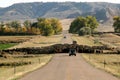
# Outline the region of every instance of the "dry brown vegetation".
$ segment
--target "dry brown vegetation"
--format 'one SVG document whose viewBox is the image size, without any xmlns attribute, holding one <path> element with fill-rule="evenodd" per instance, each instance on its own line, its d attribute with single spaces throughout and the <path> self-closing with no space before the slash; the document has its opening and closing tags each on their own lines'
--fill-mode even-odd
<svg viewBox="0 0 120 80">
<path fill-rule="evenodd" d="M 83 57 L 90 63 L 96 67 L 104 70 L 108 72 L 112 73 L 112 74 L 120 77 L 120 55 L 114 54 L 82 54 Z"/>
<path fill-rule="evenodd" d="M 29 40 L 35 36 L 0 36 L 0 43 L 21 43 Z"/>
<path fill-rule="evenodd" d="M 62 35 L 55 35 L 53 36 L 47 36 L 49 37 L 41 36 L 36 36 L 28 41 L 22 43 L 11 48 L 9 49 L 17 48 L 30 47 L 40 47 L 47 46 L 60 43 L 60 41 L 62 37 Z"/>
<path fill-rule="evenodd" d="M 13 78 L 17 78 L 31 71 L 33 71 L 48 63 L 52 57 L 52 55 L 44 55 L 40 54 L 42 55 L 34 55 L 26 57 L 24 56 L 19 57 L 15 56 L 17 57 L 12 57 L 5 59 L 7 58 L 0 58 L 0 80 L 17 80 Z"/>
<path fill-rule="evenodd" d="M 101 36 L 94 37 L 100 41 L 98 42 L 100 42 L 106 45 L 112 47 L 113 47 L 117 48 L 115 47 L 120 48 L 120 36 L 116 35 L 112 33 L 107 33 L 103 34 L 99 35 Z"/>
<path fill-rule="evenodd" d="M 80 45 L 82 45 L 95 46 L 100 46 L 102 45 L 98 42 L 95 43 L 94 38 L 89 36 L 83 36 L 73 35 L 72 38 L 73 40 L 78 41 L 76 42 Z"/>
</svg>

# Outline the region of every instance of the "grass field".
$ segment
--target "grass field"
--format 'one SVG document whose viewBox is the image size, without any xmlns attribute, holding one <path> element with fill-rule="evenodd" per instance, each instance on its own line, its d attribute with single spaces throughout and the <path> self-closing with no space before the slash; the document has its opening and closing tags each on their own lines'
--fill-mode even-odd
<svg viewBox="0 0 120 80">
<path fill-rule="evenodd" d="M 24 42 L 31 39 L 32 38 L 36 37 L 34 36 L 0 36 L 0 43 L 19 43 Z"/>
<path fill-rule="evenodd" d="M 116 76 L 120 77 L 120 55 L 114 54 L 82 54 L 82 56 L 83 56 L 86 61 L 87 59 L 87 63 L 88 62 L 96 67 L 104 70 L 111 73 Z"/>
<path fill-rule="evenodd" d="M 47 36 L 49 37 L 41 36 L 37 36 L 30 40 L 22 43 L 16 46 L 12 47 L 13 48 L 17 48 L 30 47 L 39 47 L 50 46 L 51 45 L 60 43 L 61 38 L 62 40 L 62 35 L 55 35 L 53 36 Z"/>
<path fill-rule="evenodd" d="M 0 64 L 6 64 L 10 63 L 8 64 L 15 63 L 16 63 L 16 67 L 15 65 L 8 65 L 10 66 L 6 65 L 7 66 L 3 65 L 5 66 L 0 66 L 0 80 L 17 80 L 14 78 L 18 78 L 23 75 L 36 69 L 39 68 L 44 65 L 48 63 L 51 59 L 53 55 L 46 55 L 40 54 L 42 55 L 36 55 L 32 57 L 32 55 L 30 58 L 30 56 L 26 58 L 25 57 L 13 58 L 14 57 L 10 58 L 5 59 L 7 58 L 0 58 Z M 30 64 L 21 64 L 24 63 L 25 62 L 29 62 Z M 20 63 L 21 65 L 17 65 Z"/>
<path fill-rule="evenodd" d="M 98 42 L 95 42 L 93 38 L 92 37 L 84 36 L 73 35 L 72 38 L 73 40 L 78 41 L 76 42 L 80 45 L 82 45 L 95 46 L 97 46 L 102 45 Z"/>
<path fill-rule="evenodd" d="M 18 55 L 14 55 L 16 56 L 11 56 L 6 58 L 0 57 L 0 80 L 17 80 L 13 78 L 18 78 L 23 75 L 29 72 L 33 71 L 38 68 L 39 68 L 44 65 L 48 63 L 51 59 L 53 55 L 40 55 L 34 56 L 34 55 L 32 56 L 28 55 L 29 57 L 22 57 L 20 54 L 20 56 Z M 48 46 L 54 44 L 59 44 L 62 38 L 62 35 L 53 35 L 55 36 L 50 36 L 46 37 L 42 36 L 29 36 L 31 37 L 27 36 L 1 36 L 0 40 L 1 40 L 2 43 L 5 39 L 5 44 L 2 44 L 1 42 L 0 47 L 0 49 L 7 49 L 7 48 L 11 49 L 16 48 L 31 47 L 39 47 Z M 19 40 L 20 41 L 21 40 L 23 41 L 19 43 L 19 42 L 17 44 L 19 45 L 16 45 L 16 42 Z M 10 42 L 15 42 L 15 44 L 13 43 Z"/>
<path fill-rule="evenodd" d="M 18 44 L 16 43 L 7 43 L 5 44 L 0 44 L 0 50 L 6 49 L 14 46 Z"/>
<path fill-rule="evenodd" d="M 110 33 L 105 33 L 107 34 L 101 34 L 100 36 L 94 37 L 96 38 L 102 43 L 109 46 L 114 47 L 120 47 L 120 36 L 118 36 L 114 34 Z"/>
</svg>

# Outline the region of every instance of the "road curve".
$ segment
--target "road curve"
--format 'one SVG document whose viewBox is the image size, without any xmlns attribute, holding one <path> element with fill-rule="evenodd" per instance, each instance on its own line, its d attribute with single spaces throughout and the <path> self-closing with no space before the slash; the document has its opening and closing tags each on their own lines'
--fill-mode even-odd
<svg viewBox="0 0 120 80">
<path fill-rule="evenodd" d="M 77 53 L 77 56 L 68 56 L 68 54 L 55 54 L 51 62 L 50 62 L 45 66 L 44 67 L 33 72 L 27 75 L 20 79 L 21 80 L 120 80 L 120 79 L 117 78 L 108 73 L 101 70 L 95 68 L 89 64 L 85 61 L 84 60 L 79 53 L 78 55 Z"/>
</svg>

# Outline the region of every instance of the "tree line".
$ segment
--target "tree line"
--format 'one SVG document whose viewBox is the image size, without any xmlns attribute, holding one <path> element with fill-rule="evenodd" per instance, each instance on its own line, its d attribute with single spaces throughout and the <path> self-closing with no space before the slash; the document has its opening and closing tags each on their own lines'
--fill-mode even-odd
<svg viewBox="0 0 120 80">
<path fill-rule="evenodd" d="M 71 33 L 73 33 L 81 35 L 90 35 L 94 33 L 96 28 L 98 27 L 99 23 L 96 18 L 97 17 L 92 16 L 88 16 L 84 17 L 80 16 L 78 17 L 71 23 L 69 31 Z M 115 16 L 113 19 L 114 21 L 113 25 L 114 29 L 114 32 L 120 32 L 120 17 L 119 16 Z"/>
<path fill-rule="evenodd" d="M 48 36 L 61 33 L 62 31 L 62 26 L 59 20 L 54 18 L 47 19 L 45 18 L 37 18 L 37 22 L 32 22 L 28 20 L 24 21 L 22 24 L 18 21 L 12 21 L 7 23 L 1 22 L 0 25 L 0 35 L 39 35 Z"/>
</svg>

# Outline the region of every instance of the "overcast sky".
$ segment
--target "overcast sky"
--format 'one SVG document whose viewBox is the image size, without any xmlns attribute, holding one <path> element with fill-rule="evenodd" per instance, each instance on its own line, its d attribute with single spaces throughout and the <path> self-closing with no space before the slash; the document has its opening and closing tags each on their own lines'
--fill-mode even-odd
<svg viewBox="0 0 120 80">
<path fill-rule="evenodd" d="M 120 0 L 0 0 L 0 7 L 6 7 L 11 5 L 15 3 L 28 2 L 63 2 L 67 1 L 76 2 L 105 2 L 116 3 L 120 3 Z"/>
</svg>

